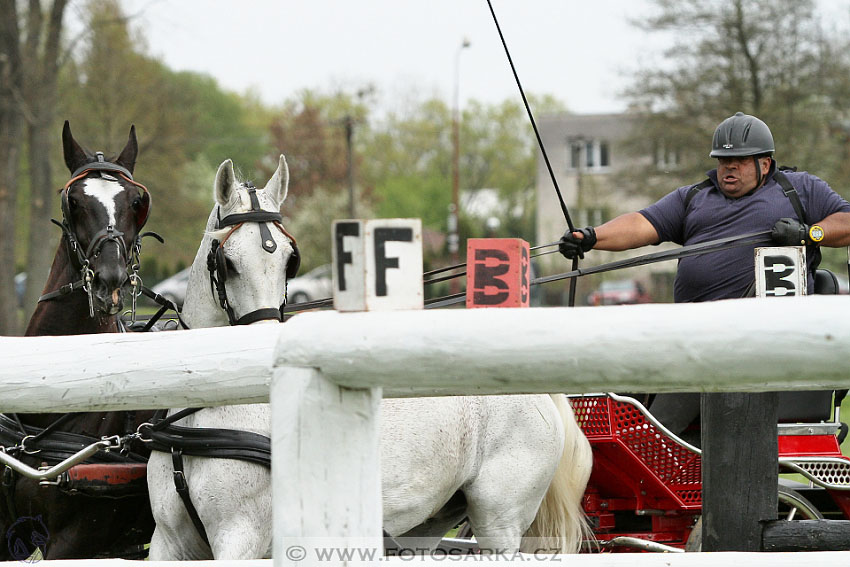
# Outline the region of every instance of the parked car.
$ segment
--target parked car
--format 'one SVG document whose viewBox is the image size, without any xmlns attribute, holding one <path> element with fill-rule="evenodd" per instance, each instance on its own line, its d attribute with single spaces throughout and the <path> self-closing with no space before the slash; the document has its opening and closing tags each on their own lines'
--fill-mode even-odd
<svg viewBox="0 0 850 567">
<path fill-rule="evenodd" d="M 153 292 L 159 294 L 175 303 L 178 307 L 182 307 L 185 298 L 191 266 L 184 269 L 170 277 L 163 280 L 151 288 Z"/>
<path fill-rule="evenodd" d="M 626 304 L 647 303 L 651 300 L 649 295 L 638 281 L 634 280 L 612 280 L 602 282 L 598 288 L 588 296 L 588 304 L 593 305 L 617 305 Z"/>
<path fill-rule="evenodd" d="M 301 276 L 288 280 L 287 289 L 288 300 L 290 304 L 301 303 L 321 299 L 330 298 L 333 294 L 333 285 L 331 268 L 331 264 L 325 264 L 314 269 Z"/>
</svg>

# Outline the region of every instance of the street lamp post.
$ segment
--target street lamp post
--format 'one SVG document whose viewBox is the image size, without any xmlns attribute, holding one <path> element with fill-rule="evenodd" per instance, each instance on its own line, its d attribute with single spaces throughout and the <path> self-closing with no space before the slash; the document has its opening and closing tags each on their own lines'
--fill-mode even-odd
<svg viewBox="0 0 850 567">
<path fill-rule="evenodd" d="M 455 63 L 455 72 L 452 129 L 453 152 L 452 201 L 449 206 L 448 229 L 448 247 L 452 265 L 457 265 L 459 261 L 459 232 L 458 228 L 459 202 L 459 156 L 460 152 L 459 141 L 459 125 L 460 121 L 459 102 L 459 66 L 461 51 L 472 44 L 465 37 L 456 52 Z M 458 293 L 460 287 L 458 278 L 453 278 L 450 282 L 450 294 Z"/>
<path fill-rule="evenodd" d="M 354 118 L 348 113 L 343 120 L 346 136 L 347 160 L 347 174 L 348 186 L 349 208 L 349 219 L 356 219 L 355 193 L 354 180 L 353 149 L 353 140 Z"/>
<path fill-rule="evenodd" d="M 355 183 L 353 144 L 354 128 L 356 120 L 350 112 L 343 117 L 342 122 L 345 129 L 347 156 L 347 174 L 349 205 L 349 218 L 356 219 L 356 206 Z M 365 96 L 372 94 L 374 90 L 371 85 L 357 90 L 356 95 L 358 103 L 362 103 Z"/>
</svg>

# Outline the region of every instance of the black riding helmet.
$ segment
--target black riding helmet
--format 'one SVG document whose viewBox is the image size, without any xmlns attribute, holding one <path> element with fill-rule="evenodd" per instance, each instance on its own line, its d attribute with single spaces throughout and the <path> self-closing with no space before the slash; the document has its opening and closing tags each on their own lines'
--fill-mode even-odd
<svg viewBox="0 0 850 567">
<path fill-rule="evenodd" d="M 733 116 L 729 117 L 719 124 L 714 133 L 710 157 L 714 158 L 731 157 L 745 157 L 752 156 L 755 164 L 758 177 L 757 187 L 761 185 L 762 179 L 761 169 L 758 164 L 758 157 L 770 157 L 775 150 L 774 140 L 771 132 L 767 125 L 757 117 L 738 112 Z"/>
</svg>

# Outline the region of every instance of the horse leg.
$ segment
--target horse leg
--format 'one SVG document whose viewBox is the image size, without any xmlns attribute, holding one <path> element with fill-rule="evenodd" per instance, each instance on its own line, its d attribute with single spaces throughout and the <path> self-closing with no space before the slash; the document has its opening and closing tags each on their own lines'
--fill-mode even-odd
<svg viewBox="0 0 850 567">
<path fill-rule="evenodd" d="M 467 498 L 469 522 L 483 553 L 510 553 L 518 551 L 522 542 L 522 537 L 531 525 L 553 477 L 563 452 L 564 440 L 563 423 L 556 408 L 547 396 L 517 397 L 507 400 L 488 400 L 493 406 L 487 426 L 487 435 L 493 437 L 487 445 L 490 449 L 482 458 L 478 472 L 462 489 Z"/>
<path fill-rule="evenodd" d="M 213 559 L 211 551 L 197 531 L 176 491 L 173 479 L 171 457 L 166 453 L 154 451 L 150 457 L 147 469 L 151 508 L 156 522 L 156 526 L 150 543 L 149 560 L 155 561 L 180 560 L 202 560 Z"/>
<path fill-rule="evenodd" d="M 441 509 L 423 523 L 394 539 L 401 546 L 395 552 L 396 556 L 403 551 L 409 553 L 427 553 L 436 549 L 445 534 L 464 519 L 466 513 L 467 503 L 463 493 L 457 491 Z"/>
<path fill-rule="evenodd" d="M 211 541 L 214 558 L 218 560 L 242 560 L 252 558 L 271 558 L 271 516 L 258 525 L 254 520 L 244 517 L 231 518 L 227 526 L 217 530 Z"/>
<path fill-rule="evenodd" d="M 189 484 L 199 514 L 205 525 L 215 559 L 258 559 L 270 557 L 272 537 L 272 510 L 270 469 L 258 464 L 226 459 L 188 458 L 187 464 L 197 480 Z"/>
<path fill-rule="evenodd" d="M 467 514 L 474 535 L 483 553 L 511 553 L 519 550 L 523 534 L 531 524 L 548 483 L 548 475 L 541 479 L 533 467 L 516 466 L 516 462 L 510 463 L 505 460 L 499 459 L 487 463 L 473 482 L 463 488 L 468 503 Z"/>
</svg>

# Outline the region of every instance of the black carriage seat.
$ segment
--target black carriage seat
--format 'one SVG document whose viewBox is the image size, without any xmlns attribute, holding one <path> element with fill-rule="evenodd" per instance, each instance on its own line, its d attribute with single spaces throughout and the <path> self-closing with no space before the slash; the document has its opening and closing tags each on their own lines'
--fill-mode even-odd
<svg viewBox="0 0 850 567">
<path fill-rule="evenodd" d="M 814 277 L 814 293 L 820 295 L 834 295 L 839 294 L 839 283 L 835 274 L 828 270 L 824 269 L 816 269 Z"/>
<path fill-rule="evenodd" d="M 809 423 L 830 422 L 833 418 L 833 391 L 805 391 L 779 392 L 779 423 Z M 814 279 L 814 293 L 818 295 L 834 295 L 839 293 L 839 284 L 836 275 L 827 269 L 816 269 Z M 840 399 L 837 403 L 840 405 Z"/>
</svg>

